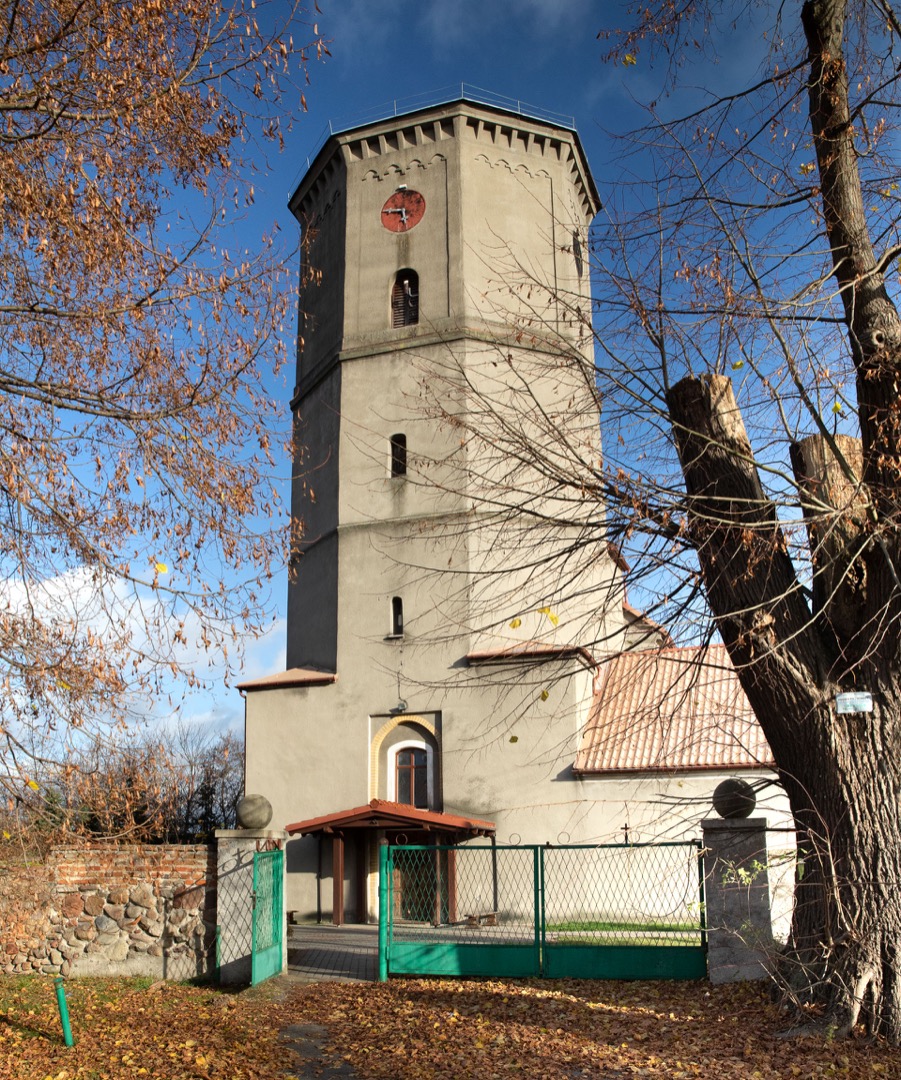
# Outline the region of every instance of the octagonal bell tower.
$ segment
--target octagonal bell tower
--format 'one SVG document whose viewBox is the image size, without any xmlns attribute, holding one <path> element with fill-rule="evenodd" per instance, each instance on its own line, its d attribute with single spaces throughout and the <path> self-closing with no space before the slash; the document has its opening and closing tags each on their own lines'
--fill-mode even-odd
<svg viewBox="0 0 901 1080">
<path fill-rule="evenodd" d="M 478 614 L 465 610 L 473 595 L 461 582 L 498 546 L 480 526 L 481 505 L 458 469 L 451 479 L 440 466 L 459 450 L 451 424 L 439 422 L 426 401 L 443 371 L 473 382 L 501 349 L 506 360 L 528 371 L 540 349 L 580 348 L 563 308 L 590 310 L 589 281 L 583 258 L 589 225 L 600 203 L 577 136 L 571 127 L 468 100 L 458 100 L 361 126 L 328 138 L 289 203 L 303 230 L 297 382 L 293 402 L 300 455 L 295 465 L 292 513 L 302 527 L 289 594 L 288 667 L 343 672 L 364 670 L 371 689 L 374 671 L 394 671 L 398 641 L 407 642 L 406 676 L 432 682 L 470 648 L 505 617 L 482 597 Z M 546 622 L 535 630 L 572 645 L 572 626 L 593 641 L 612 637 L 612 628 L 590 624 L 606 615 L 578 610 L 571 598 L 569 638 Z M 590 407 L 572 410 L 572 431 L 600 457 L 597 413 Z M 590 571 L 600 585 L 617 577 L 612 562 L 598 557 Z M 545 591 L 525 599 L 537 609 L 555 602 Z M 415 660 L 410 646 L 429 640 L 441 642 Z M 536 290 L 514 287 L 519 274 L 542 286 Z M 524 321 L 536 328 L 527 345 L 521 340 Z M 428 571 L 452 572 L 443 584 Z M 590 363 L 590 342 L 581 346 Z"/>
<path fill-rule="evenodd" d="M 590 496 L 601 451 L 590 326 L 590 288 L 584 254 L 598 199 L 577 135 L 568 123 L 462 98 L 379 120 L 328 137 L 289 203 L 302 228 L 298 364 L 292 404 L 297 445 L 292 500 L 296 529 L 289 596 L 287 671 L 242 684 L 246 703 L 246 789 L 269 797 L 275 822 L 290 829 L 286 902 L 304 918 L 373 918 L 376 906 L 378 840 L 425 843 L 437 835 L 519 837 L 528 844 L 567 834 L 575 841 L 599 835 L 595 796 L 572 771 L 593 698 L 600 653 L 626 646 L 620 561 L 606 542 L 603 504 Z M 537 445 L 550 465 L 544 469 L 526 452 Z M 575 469 L 575 483 L 558 483 L 563 469 Z"/>
</svg>

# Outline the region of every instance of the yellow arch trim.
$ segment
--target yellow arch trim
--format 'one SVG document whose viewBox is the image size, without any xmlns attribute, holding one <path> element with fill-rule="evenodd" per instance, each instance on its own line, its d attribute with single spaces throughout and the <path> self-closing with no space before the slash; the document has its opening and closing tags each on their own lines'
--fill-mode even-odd
<svg viewBox="0 0 901 1080">
<path fill-rule="evenodd" d="M 392 730 L 404 723 L 415 723 L 422 727 L 438 742 L 437 726 L 434 721 L 417 714 L 399 714 L 386 721 L 374 736 L 371 743 L 370 758 L 370 785 L 369 796 L 370 800 L 378 797 L 378 771 L 380 748 L 385 739 Z"/>
</svg>

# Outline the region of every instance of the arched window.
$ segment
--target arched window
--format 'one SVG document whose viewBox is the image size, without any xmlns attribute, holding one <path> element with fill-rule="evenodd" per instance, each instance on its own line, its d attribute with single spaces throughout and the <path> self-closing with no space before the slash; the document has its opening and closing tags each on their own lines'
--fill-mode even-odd
<svg viewBox="0 0 901 1080">
<path fill-rule="evenodd" d="M 402 597 L 394 596 L 391 602 L 391 635 L 398 637 L 402 636 L 404 631 L 403 606 Z"/>
<path fill-rule="evenodd" d="M 407 442 L 405 434 L 401 433 L 396 433 L 390 437 L 390 473 L 391 477 L 401 477 L 406 475 L 407 469 Z"/>
<path fill-rule="evenodd" d="M 406 747 L 398 750 L 395 757 L 395 802 L 424 809 L 429 808 L 428 785 L 428 755 L 424 748 Z"/>
<path fill-rule="evenodd" d="M 419 324 L 419 285 L 417 273 L 410 269 L 403 269 L 397 272 L 391 293 L 391 305 L 392 327 L 397 328 Z"/>
</svg>

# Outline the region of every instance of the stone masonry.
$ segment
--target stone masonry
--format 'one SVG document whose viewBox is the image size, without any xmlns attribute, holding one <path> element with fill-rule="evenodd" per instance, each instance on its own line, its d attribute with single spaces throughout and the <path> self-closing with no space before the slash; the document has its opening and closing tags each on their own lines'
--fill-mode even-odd
<svg viewBox="0 0 901 1080">
<path fill-rule="evenodd" d="M 35 973 L 69 975 L 142 974 L 165 978 L 185 979 L 211 975 L 215 967 L 216 899 L 215 850 L 203 845 L 96 846 L 54 850 L 46 866 L 9 873 L 0 885 L 0 905 L 3 909 L 3 932 L 0 947 L 0 971 L 7 974 Z"/>
<path fill-rule="evenodd" d="M 708 935 L 708 975 L 713 984 L 768 978 L 771 970 L 775 951 L 772 927 L 767 846 L 766 817 L 733 819 L 713 818 L 702 821 L 704 852 L 707 931 Z"/>
</svg>

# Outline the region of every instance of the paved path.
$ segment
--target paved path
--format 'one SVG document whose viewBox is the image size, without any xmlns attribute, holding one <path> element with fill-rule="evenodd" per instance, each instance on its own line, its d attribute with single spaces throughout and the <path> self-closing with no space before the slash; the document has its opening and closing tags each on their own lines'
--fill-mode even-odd
<svg viewBox="0 0 901 1080">
<path fill-rule="evenodd" d="M 347 1063 L 327 1054 L 324 1048 L 328 1040 L 328 1030 L 320 1025 L 310 1024 L 288 1026 L 281 1033 L 282 1042 L 296 1055 L 296 1062 L 290 1076 L 297 1080 L 354 1080 L 356 1073 Z"/>
<path fill-rule="evenodd" d="M 378 966 L 378 926 L 356 925 L 337 927 L 329 925 L 302 925 L 289 927 L 288 946 L 288 975 L 294 980 L 304 982 L 336 981 L 342 982 L 376 981 Z"/>
<path fill-rule="evenodd" d="M 376 981 L 378 965 L 378 928 L 374 926 L 301 925 L 288 927 L 288 969 L 286 977 L 292 981 L 308 983 Z M 331 1056 L 324 1049 L 328 1037 L 326 1029 L 318 1025 L 290 1025 L 281 1032 L 282 1040 L 296 1054 L 296 1064 L 291 1073 L 298 1080 L 355 1080 L 356 1075 L 347 1063 Z"/>
</svg>

